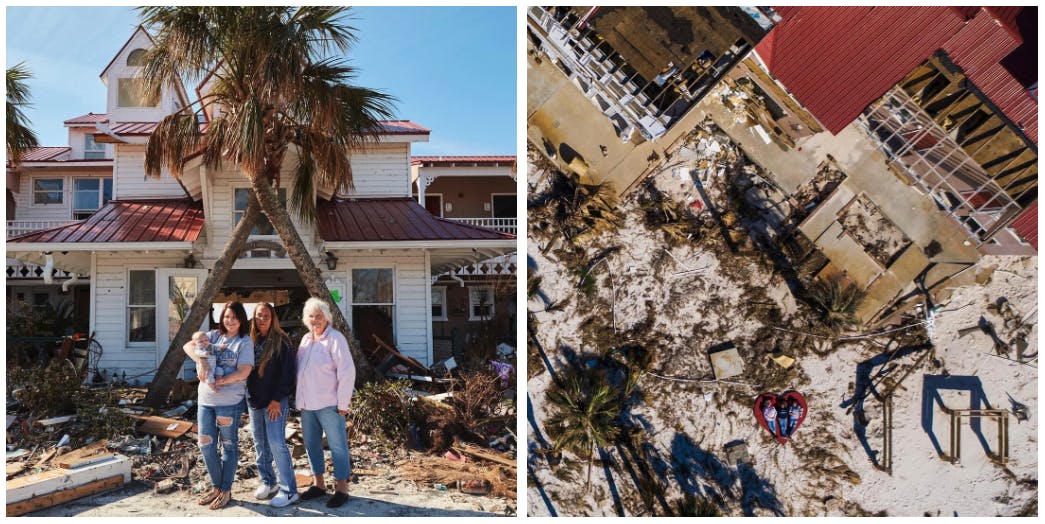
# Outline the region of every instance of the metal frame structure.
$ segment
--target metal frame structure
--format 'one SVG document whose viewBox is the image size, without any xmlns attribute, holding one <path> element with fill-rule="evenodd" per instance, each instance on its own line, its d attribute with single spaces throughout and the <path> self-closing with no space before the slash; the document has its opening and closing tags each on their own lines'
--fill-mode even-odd
<svg viewBox="0 0 1045 524">
<path fill-rule="evenodd" d="M 870 106 L 858 120 L 859 125 L 871 136 L 875 138 L 889 158 L 890 163 L 912 178 L 921 189 L 935 200 L 938 206 L 964 226 L 977 246 L 990 241 L 994 234 L 1009 224 L 1023 210 L 1017 201 L 1028 192 L 1036 190 L 1036 186 L 1032 185 L 1013 195 L 1008 192 L 1019 179 L 1015 177 L 1004 186 L 1000 186 L 973 158 L 979 151 L 967 152 L 902 89 L 894 88 Z M 932 144 L 920 148 L 920 144 Z"/>
<path fill-rule="evenodd" d="M 1009 411 L 1002 409 L 950 409 L 942 407 L 945 413 L 950 416 L 950 426 L 949 453 L 942 453 L 941 458 L 953 463 L 960 463 L 961 453 L 961 418 L 994 418 L 998 425 L 998 453 L 988 453 L 988 457 L 993 461 L 1001 465 L 1005 465 L 1009 458 L 1008 419 Z"/>
</svg>

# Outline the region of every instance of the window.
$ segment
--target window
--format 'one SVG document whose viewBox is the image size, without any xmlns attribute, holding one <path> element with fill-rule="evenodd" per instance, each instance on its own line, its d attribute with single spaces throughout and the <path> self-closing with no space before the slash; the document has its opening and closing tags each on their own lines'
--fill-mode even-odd
<svg viewBox="0 0 1045 524">
<path fill-rule="evenodd" d="M 49 293 L 33 293 L 32 298 L 32 306 L 35 308 L 46 308 L 49 304 Z"/>
<path fill-rule="evenodd" d="M 127 57 L 126 64 L 128 66 L 142 66 L 145 53 L 144 49 L 139 48 L 130 52 Z"/>
<path fill-rule="evenodd" d="M 129 270 L 128 275 L 127 297 L 128 323 L 128 343 L 134 343 L 155 342 L 156 331 L 155 274 L 154 270 Z"/>
<path fill-rule="evenodd" d="M 159 104 L 159 89 L 157 88 L 145 95 L 146 90 L 142 87 L 142 79 L 136 78 L 120 78 L 118 81 L 118 107 L 157 107 Z"/>
<path fill-rule="evenodd" d="M 516 199 L 516 194 L 494 194 L 492 197 L 492 217 L 497 218 L 517 218 Z"/>
<path fill-rule="evenodd" d="M 33 203 L 39 205 L 63 204 L 64 186 L 64 180 L 60 178 L 52 179 L 33 179 Z"/>
<path fill-rule="evenodd" d="M 446 301 L 446 288 L 441 286 L 431 287 L 431 298 L 432 320 L 439 320 L 443 321 L 447 320 Z"/>
<path fill-rule="evenodd" d="M 112 178 L 76 178 L 74 182 L 73 220 L 82 220 L 87 218 L 101 207 L 110 201 L 112 197 Z"/>
<path fill-rule="evenodd" d="M 351 281 L 352 327 L 363 349 L 373 349 L 376 344 L 374 340 L 375 335 L 387 343 L 394 344 L 394 270 L 390 268 L 366 268 L 364 269 L 351 269 Z"/>
<path fill-rule="evenodd" d="M 469 321 L 488 320 L 494 316 L 494 295 L 492 286 L 478 286 L 469 288 Z"/>
<path fill-rule="evenodd" d="M 244 216 L 251 190 L 247 188 L 236 188 L 234 191 L 234 205 L 233 228 L 238 222 Z M 277 235 L 276 231 L 266 217 L 262 214 L 258 219 L 258 221 L 251 233 L 252 236 L 273 236 Z M 278 189 L 278 196 L 281 204 L 286 208 L 286 192 L 285 188 Z"/>
<path fill-rule="evenodd" d="M 93 134 L 89 133 L 85 134 L 84 157 L 85 160 L 100 159 L 105 159 L 105 145 L 101 143 L 97 143 L 94 138 Z"/>
</svg>

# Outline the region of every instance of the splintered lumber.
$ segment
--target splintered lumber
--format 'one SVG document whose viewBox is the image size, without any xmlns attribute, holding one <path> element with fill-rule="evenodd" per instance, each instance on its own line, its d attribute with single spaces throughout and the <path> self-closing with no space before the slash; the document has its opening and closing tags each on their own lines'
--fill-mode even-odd
<svg viewBox="0 0 1045 524">
<path fill-rule="evenodd" d="M 120 478 L 120 484 L 130 482 L 132 460 L 123 455 L 118 455 L 108 460 L 74 469 L 62 469 L 58 468 L 31 475 L 22 476 L 11 480 L 6 483 L 6 499 L 10 513 L 11 504 L 72 489 L 115 476 Z M 79 495 L 75 498 L 85 495 Z"/>
<path fill-rule="evenodd" d="M 26 467 L 26 463 L 22 461 L 7 463 L 6 466 L 6 478 L 9 479 L 15 475 L 22 472 Z"/>
<path fill-rule="evenodd" d="M 77 449 L 58 457 L 54 461 L 58 467 L 66 469 L 73 469 L 108 460 L 115 457 L 116 453 L 106 448 L 107 441 L 102 441 Z"/>
<path fill-rule="evenodd" d="M 62 416 L 45 419 L 38 420 L 34 423 L 37 425 L 45 426 L 45 427 L 67 422 L 77 419 L 77 415 L 68 415 L 66 416 Z"/>
<path fill-rule="evenodd" d="M 6 517 L 18 516 L 50 507 L 84 497 L 97 494 L 117 488 L 124 484 L 124 475 L 114 475 L 68 489 L 64 489 L 47 494 L 33 497 L 23 501 L 7 504 L 6 509 Z"/>
<path fill-rule="evenodd" d="M 514 468 L 517 464 L 516 461 L 502 456 L 472 448 L 468 448 L 461 446 L 454 446 L 451 448 L 459 453 L 463 453 L 479 459 L 497 463 Z"/>
<path fill-rule="evenodd" d="M 376 343 L 375 352 L 385 354 L 378 356 L 382 363 L 379 367 L 392 367 L 387 364 L 395 363 L 404 365 L 413 372 L 422 375 L 430 375 L 431 373 L 429 369 L 416 360 L 399 352 L 396 348 L 390 345 L 374 334 L 373 337 Z"/>
<path fill-rule="evenodd" d="M 179 438 L 192 429 L 194 424 L 190 421 L 178 420 L 163 417 L 153 416 L 147 417 L 133 417 L 143 421 L 137 428 L 138 432 L 169 438 Z"/>
</svg>

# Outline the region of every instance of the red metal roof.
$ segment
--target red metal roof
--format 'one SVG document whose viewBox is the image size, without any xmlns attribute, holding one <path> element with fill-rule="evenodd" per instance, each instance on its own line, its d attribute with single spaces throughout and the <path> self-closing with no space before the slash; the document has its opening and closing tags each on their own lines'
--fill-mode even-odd
<svg viewBox="0 0 1045 524">
<path fill-rule="evenodd" d="M 105 122 L 108 120 L 107 114 L 101 114 L 89 113 L 87 114 L 72 118 L 64 121 L 64 124 L 89 124 Z"/>
<path fill-rule="evenodd" d="M 403 197 L 382 199 L 319 200 L 317 207 L 317 223 L 320 237 L 327 241 L 361 242 L 407 240 L 481 240 L 512 239 L 516 236 L 433 216 L 413 199 Z"/>
<path fill-rule="evenodd" d="M 447 165 L 460 163 L 489 164 L 498 164 L 511 163 L 516 161 L 516 156 L 512 155 L 487 155 L 483 156 L 413 156 L 411 160 L 412 165 L 424 164 L 435 165 Z"/>
<path fill-rule="evenodd" d="M 113 125 L 109 128 L 112 132 L 118 135 L 131 135 L 148 136 L 154 131 L 158 124 L 157 122 L 121 122 Z"/>
<path fill-rule="evenodd" d="M 1038 231 L 1037 209 L 1038 205 L 1036 200 L 1018 216 L 1010 225 L 1018 235 L 1037 249 Z"/>
<path fill-rule="evenodd" d="M 407 120 L 388 120 L 386 121 L 381 121 L 382 130 L 378 134 L 430 134 L 430 130 L 414 122 Z"/>
<path fill-rule="evenodd" d="M 1010 26 L 1018 12 L 1007 8 L 990 11 L 974 8 L 888 6 L 882 7 L 775 7 L 783 19 L 755 48 L 771 72 L 831 133 L 837 133 L 854 120 L 861 112 L 936 51 L 942 48 L 977 87 L 1036 143 L 1037 139 L 1037 103 L 1022 86 L 997 62 L 1020 44 L 1019 38 L 1014 38 Z M 1002 21 L 995 24 L 994 15 Z"/>
<path fill-rule="evenodd" d="M 21 161 L 26 162 L 53 161 L 58 157 L 71 151 L 71 148 L 67 146 L 42 146 L 30 149 L 23 154 Z"/>
<path fill-rule="evenodd" d="M 194 242 L 204 226 L 203 206 L 188 199 L 175 200 L 157 200 L 111 201 L 82 222 L 61 227 L 34 232 L 6 240 L 10 243 L 114 243 L 137 242 Z"/>
</svg>

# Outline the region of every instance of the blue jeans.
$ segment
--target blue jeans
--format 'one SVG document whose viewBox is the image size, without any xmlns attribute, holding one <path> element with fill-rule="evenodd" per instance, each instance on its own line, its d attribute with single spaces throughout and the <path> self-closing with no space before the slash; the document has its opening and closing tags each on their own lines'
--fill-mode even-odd
<svg viewBox="0 0 1045 524">
<path fill-rule="evenodd" d="M 798 418 L 790 418 L 786 419 L 784 436 L 789 437 L 794 431 L 796 424 L 797 426 Z"/>
<path fill-rule="evenodd" d="M 236 473 L 238 462 L 238 434 L 239 418 L 244 411 L 245 401 L 241 401 L 236 404 L 228 406 L 208 406 L 200 405 L 198 409 L 199 445 L 212 485 L 223 491 L 230 491 Z M 221 453 L 219 458 L 217 443 L 221 443 Z M 223 423 L 218 422 L 219 418 L 228 420 Z"/>
<path fill-rule="evenodd" d="M 285 441 L 285 428 L 288 409 L 288 399 L 284 398 L 281 402 L 281 409 L 279 417 L 274 421 L 269 420 L 267 409 L 249 409 L 251 428 L 256 450 L 256 462 L 262 482 L 267 486 L 277 486 L 277 477 L 272 468 L 274 459 L 281 491 L 289 495 L 297 492 L 296 481 L 290 452 Z"/>
<path fill-rule="evenodd" d="M 345 420 L 344 416 L 338 413 L 336 407 L 332 406 L 315 410 L 301 410 L 301 417 L 302 435 L 312 473 L 320 476 L 325 470 L 324 457 L 322 441 L 325 433 L 328 446 L 331 452 L 335 480 L 348 480 L 351 470 Z"/>
<path fill-rule="evenodd" d="M 774 436 L 778 434 L 778 429 L 777 420 L 775 419 L 768 419 L 767 418 L 766 423 L 771 432 L 775 435 Z"/>
</svg>

